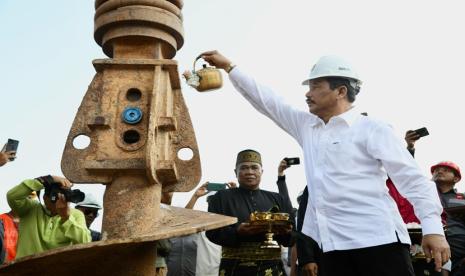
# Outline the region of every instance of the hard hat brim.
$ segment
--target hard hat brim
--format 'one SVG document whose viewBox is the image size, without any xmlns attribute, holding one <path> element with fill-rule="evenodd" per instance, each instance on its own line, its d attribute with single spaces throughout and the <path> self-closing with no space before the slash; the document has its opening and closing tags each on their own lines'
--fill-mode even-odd
<svg viewBox="0 0 465 276">
<path fill-rule="evenodd" d="M 84 207 L 97 209 L 99 210 L 103 208 L 101 207 L 96 205 L 86 204 L 77 204 L 76 207 Z"/>
</svg>

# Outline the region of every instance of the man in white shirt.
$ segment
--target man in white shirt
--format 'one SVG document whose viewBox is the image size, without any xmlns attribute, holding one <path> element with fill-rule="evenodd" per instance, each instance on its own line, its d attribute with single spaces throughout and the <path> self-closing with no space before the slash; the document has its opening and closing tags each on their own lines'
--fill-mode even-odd
<svg viewBox="0 0 465 276">
<path fill-rule="evenodd" d="M 236 89 L 259 111 L 271 119 L 297 141 L 303 150 L 309 198 L 302 232 L 317 241 L 323 250 L 321 275 L 384 275 L 389 276 L 414 275 L 408 251 L 409 236 L 395 204 L 389 194 L 385 184 L 386 172 L 392 178 L 398 189 L 413 205 L 422 224 L 423 234 L 423 247 L 428 259 L 434 258 L 437 271 L 450 258 L 450 249 L 445 239 L 440 217 L 442 209 L 434 183 L 424 176 L 414 160 L 395 135 L 388 124 L 360 114 L 352 105 L 360 89 L 361 82 L 350 64 L 340 58 L 332 56 L 323 57 L 313 66 L 309 78 L 302 83 L 309 86 L 309 91 L 305 94 L 310 112 L 300 111 L 285 103 L 282 98 L 244 73 L 226 58 L 216 51 L 201 53 L 202 58 L 213 65 L 226 71 Z"/>
</svg>

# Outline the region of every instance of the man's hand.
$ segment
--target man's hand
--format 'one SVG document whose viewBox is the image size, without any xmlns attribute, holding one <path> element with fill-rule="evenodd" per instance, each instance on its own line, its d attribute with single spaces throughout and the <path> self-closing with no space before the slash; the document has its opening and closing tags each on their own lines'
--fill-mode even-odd
<svg viewBox="0 0 465 276">
<path fill-rule="evenodd" d="M 280 163 L 278 169 L 278 174 L 279 176 L 283 176 L 284 175 L 284 171 L 288 168 L 290 167 L 287 163 L 287 161 L 283 159 Z"/>
<path fill-rule="evenodd" d="M 268 225 L 253 225 L 249 223 L 241 223 L 237 229 L 237 233 L 241 235 L 253 235 L 265 233 L 267 232 Z"/>
<path fill-rule="evenodd" d="M 217 51 L 215 49 L 214 51 L 210 51 L 204 52 L 200 55 L 202 58 L 212 66 L 226 70 L 231 67 L 232 62 Z"/>
<path fill-rule="evenodd" d="M 445 263 L 449 260 L 451 254 L 449 245 L 443 235 L 435 234 L 430 234 L 423 236 L 422 247 L 429 263 L 433 257 L 434 258 L 435 266 L 436 271 L 440 272 L 443 265 Z"/>
<path fill-rule="evenodd" d="M 57 176 L 52 176 L 54 182 L 59 183 L 61 188 L 66 189 L 71 189 L 71 188 L 73 185 L 69 180 L 63 177 Z"/>
<path fill-rule="evenodd" d="M 318 274 L 318 265 L 315 263 L 307 263 L 302 267 L 302 271 L 303 275 L 308 276 L 317 276 Z"/>
<path fill-rule="evenodd" d="M 416 132 L 412 130 L 408 130 L 405 135 L 405 140 L 407 144 L 407 148 L 410 149 L 414 149 L 415 143 L 420 137 Z"/>
<path fill-rule="evenodd" d="M 226 184 L 229 189 L 237 188 L 237 183 L 236 183 L 232 181 L 231 181 L 227 183 Z"/>
<path fill-rule="evenodd" d="M 208 193 L 210 192 L 207 190 L 207 186 L 209 182 L 207 182 L 203 184 L 195 191 L 194 196 L 198 198 L 199 198 L 207 194 Z"/>
<path fill-rule="evenodd" d="M 55 206 L 57 214 L 61 217 L 63 223 L 69 219 L 70 214 L 70 210 L 68 202 L 66 200 L 64 195 L 60 193 L 58 195 L 58 199 L 56 202 Z"/>
<path fill-rule="evenodd" d="M 0 166 L 2 166 L 6 164 L 8 162 L 13 161 L 16 157 L 16 151 L 10 151 L 6 152 L 5 149 L 5 145 L 4 147 L 0 153 Z"/>
<path fill-rule="evenodd" d="M 13 161 L 16 157 L 16 153 L 15 151 L 3 152 L 4 151 L 0 152 L 0 166 L 2 166 L 6 164 L 8 162 Z"/>
</svg>

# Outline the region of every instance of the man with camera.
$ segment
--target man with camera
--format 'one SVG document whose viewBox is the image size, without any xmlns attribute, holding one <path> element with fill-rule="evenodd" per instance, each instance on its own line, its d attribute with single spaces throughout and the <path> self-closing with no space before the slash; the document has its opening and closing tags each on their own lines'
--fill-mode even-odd
<svg viewBox="0 0 465 276">
<path fill-rule="evenodd" d="M 288 104 L 271 89 L 257 82 L 217 51 L 209 51 L 199 55 L 209 64 L 225 70 L 237 91 L 258 111 L 268 117 L 295 139 L 302 148 L 305 159 L 305 166 L 309 196 L 302 232 L 319 243 L 323 251 L 322 262 L 322 275 L 383 275 L 387 276 L 414 275 L 408 247 L 410 241 L 407 230 L 385 186 L 386 173 L 391 177 L 401 193 L 412 202 L 422 224 L 423 236 L 422 246 L 428 259 L 434 258 L 435 269 L 440 270 L 443 263 L 450 259 L 450 249 L 445 238 L 440 216 L 442 209 L 435 186 L 422 172 L 410 154 L 401 144 L 389 124 L 362 114 L 352 105 L 361 89 L 361 81 L 351 64 L 336 56 L 322 56 L 311 69 L 309 77 L 301 83 L 309 88 L 305 95 L 308 111 L 299 110 Z"/>
<path fill-rule="evenodd" d="M 28 255 L 35 254 L 58 247 L 89 242 L 91 241 L 90 233 L 86 226 L 85 217 L 81 211 L 69 207 L 69 202 L 76 203 L 83 200 L 84 194 L 78 190 L 70 190 L 73 185 L 70 181 L 62 177 L 48 175 L 34 179 L 25 180 L 7 192 L 7 197 L 8 203 L 11 208 L 20 218 L 18 246 L 16 256 L 17 259 Z M 45 206 L 39 202 L 29 198 L 32 191 L 36 191 L 40 197 L 41 189 L 44 189 L 44 193 L 43 198 Z"/>
<path fill-rule="evenodd" d="M 215 195 L 209 197 L 208 204 L 208 211 L 238 218 L 238 223 L 223 228 L 207 231 L 206 236 L 214 243 L 222 246 L 222 255 L 219 274 L 224 276 L 235 275 L 285 275 L 283 264 L 281 260 L 281 247 L 262 247 L 268 227 L 267 225 L 257 225 L 250 222 L 250 216 L 254 211 L 263 212 L 274 211 L 291 214 L 292 210 L 290 203 L 277 193 L 266 191 L 259 188 L 263 171 L 262 167 L 261 156 L 257 151 L 248 149 L 237 153 L 235 172 L 240 188 L 219 190 Z M 280 244 L 287 247 L 292 245 L 291 233 L 293 229 L 291 225 L 283 225 L 275 228 L 274 239 Z M 295 221 L 290 215 L 291 224 Z"/>
</svg>

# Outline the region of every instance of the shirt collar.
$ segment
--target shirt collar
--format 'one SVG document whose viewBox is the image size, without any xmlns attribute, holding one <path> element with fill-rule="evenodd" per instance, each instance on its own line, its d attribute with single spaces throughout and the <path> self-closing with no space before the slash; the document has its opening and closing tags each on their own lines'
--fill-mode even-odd
<svg viewBox="0 0 465 276">
<path fill-rule="evenodd" d="M 333 116 L 328 123 L 333 120 L 341 120 L 345 122 L 349 127 L 353 125 L 354 122 L 358 119 L 360 115 L 357 108 L 353 105 L 350 109 L 343 113 L 336 116 Z M 313 119 L 310 124 L 313 127 L 319 124 L 324 124 L 323 120 L 317 116 L 313 114 L 311 114 L 313 118 Z"/>
<path fill-rule="evenodd" d="M 239 188 L 238 188 L 241 192 L 249 195 L 250 194 L 255 194 L 259 192 L 260 190 L 261 189 L 252 190 L 239 186 Z"/>
<path fill-rule="evenodd" d="M 352 106 L 350 109 L 343 113 L 339 115 L 334 117 L 335 118 L 339 118 L 346 122 L 349 127 L 352 126 L 355 121 L 359 118 L 360 114 L 355 106 Z"/>
</svg>

